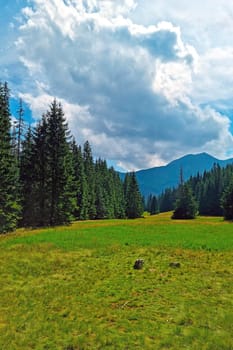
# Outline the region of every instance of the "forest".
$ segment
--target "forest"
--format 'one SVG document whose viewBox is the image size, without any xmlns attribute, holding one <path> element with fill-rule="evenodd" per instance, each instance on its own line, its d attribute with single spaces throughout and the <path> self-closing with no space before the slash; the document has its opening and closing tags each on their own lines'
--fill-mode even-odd
<svg viewBox="0 0 233 350">
<path fill-rule="evenodd" d="M 10 93 L 7 83 L 0 83 L 0 233 L 5 233 L 19 227 L 41 227 L 67 224 L 74 220 L 121 218 L 133 218 L 140 217 L 143 212 L 143 201 L 138 186 L 135 173 L 126 174 L 125 180 L 121 181 L 118 174 L 112 167 L 108 168 L 106 160 L 93 158 L 91 147 L 87 140 L 82 147 L 77 144 L 69 129 L 61 104 L 55 99 L 35 127 L 26 126 L 23 117 L 22 101 L 19 101 L 19 107 L 16 120 L 12 123 L 9 105 Z"/>
<path fill-rule="evenodd" d="M 90 143 L 86 141 L 83 146 L 77 144 L 69 129 L 62 106 L 55 98 L 46 112 L 34 127 L 26 126 L 22 103 L 20 99 L 16 120 L 12 121 L 9 103 L 10 93 L 7 83 L 0 83 L 0 233 L 5 233 L 20 227 L 43 227 L 67 224 L 75 220 L 89 220 L 119 218 L 138 218 L 142 216 L 144 209 L 152 215 L 173 210 L 172 219 L 193 219 L 197 215 L 222 216 L 228 220 L 233 220 L 233 164 L 222 168 L 217 164 L 210 170 L 192 177 L 184 183 L 181 169 L 179 188 L 167 189 L 158 197 L 151 195 L 147 198 L 142 198 L 135 173 L 127 173 L 122 181 L 113 167 L 108 168 L 106 160 L 99 158 L 94 160 Z"/>
<path fill-rule="evenodd" d="M 160 212 L 175 211 L 183 206 L 183 213 L 177 216 L 180 218 L 194 218 L 197 214 L 205 216 L 224 216 L 225 219 L 229 220 L 233 220 L 233 164 L 230 164 L 225 167 L 221 167 L 216 163 L 210 171 L 206 171 L 202 174 L 197 173 L 197 175 L 190 177 L 188 181 L 184 182 L 182 176 L 182 170 L 181 168 L 180 185 L 176 188 L 168 188 L 159 196 L 150 195 L 146 201 L 145 207 L 152 215 Z M 182 215 L 187 209 L 192 215 L 186 214 Z"/>
</svg>

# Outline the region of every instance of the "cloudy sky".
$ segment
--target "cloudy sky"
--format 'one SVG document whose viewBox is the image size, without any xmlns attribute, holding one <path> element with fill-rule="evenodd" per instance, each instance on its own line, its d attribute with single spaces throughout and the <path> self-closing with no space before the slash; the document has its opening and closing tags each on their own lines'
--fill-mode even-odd
<svg viewBox="0 0 233 350">
<path fill-rule="evenodd" d="M 35 120 L 46 110 L 54 97 L 61 101 L 72 132 L 80 145 L 88 139 L 92 146 L 94 154 L 108 160 L 117 167 L 127 170 L 136 170 L 165 164 L 174 159 L 189 153 L 207 152 L 221 159 L 233 156 L 233 128 L 231 122 L 233 118 L 233 2 L 228 0 L 196 0 L 191 2 L 186 0 L 14 0 L 1 3 L 0 24 L 0 81 L 8 81 L 14 99 L 21 97 L 30 109 Z"/>
</svg>

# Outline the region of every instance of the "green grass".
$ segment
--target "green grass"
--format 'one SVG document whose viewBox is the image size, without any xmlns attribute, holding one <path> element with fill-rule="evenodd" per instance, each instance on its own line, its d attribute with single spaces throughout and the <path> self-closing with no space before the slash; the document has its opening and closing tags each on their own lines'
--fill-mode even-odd
<svg viewBox="0 0 233 350">
<path fill-rule="evenodd" d="M 233 318 L 233 226 L 219 218 L 200 218 L 190 221 L 171 221 L 169 213 L 137 220 L 116 220 L 75 223 L 69 227 L 38 230 L 20 230 L 13 234 L 0 237 L 1 262 L 0 267 L 0 349 L 8 350 L 47 349 L 52 350 L 123 349 L 232 350 Z M 138 258 L 144 258 L 144 268 L 137 271 L 133 269 L 133 262 Z M 169 262 L 180 261 L 181 267 L 176 269 L 169 267 Z"/>
</svg>

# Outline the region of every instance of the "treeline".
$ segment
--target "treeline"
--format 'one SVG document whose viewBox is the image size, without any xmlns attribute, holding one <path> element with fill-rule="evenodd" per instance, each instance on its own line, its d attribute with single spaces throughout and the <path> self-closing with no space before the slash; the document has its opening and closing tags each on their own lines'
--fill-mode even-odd
<svg viewBox="0 0 233 350">
<path fill-rule="evenodd" d="M 64 114 L 61 104 L 54 100 L 48 110 L 34 128 L 29 127 L 23 132 L 24 128 L 22 101 L 19 105 L 18 117 L 12 129 L 9 105 L 9 90 L 7 84 L 0 84 L 0 234 L 14 229 L 18 226 L 25 227 L 34 227 L 66 224 L 74 220 L 121 218 L 132 218 L 141 217 L 143 210 L 142 199 L 134 172 L 126 175 L 124 182 L 120 180 L 118 173 L 112 167 L 108 168 L 105 160 L 100 159 L 94 160 L 91 147 L 87 140 L 82 148 L 71 135 Z"/>
<path fill-rule="evenodd" d="M 156 212 L 165 212 L 175 210 L 177 205 L 177 199 L 179 199 L 181 195 L 181 188 L 186 190 L 182 192 L 183 199 L 185 197 L 184 192 L 189 193 L 189 198 L 191 193 L 197 205 L 197 211 L 200 215 L 213 216 L 223 216 L 228 219 L 233 219 L 233 164 L 227 165 L 226 167 L 222 168 L 216 163 L 210 171 L 206 171 L 202 174 L 198 174 L 195 176 L 191 176 L 190 179 L 183 184 L 176 188 L 170 189 L 166 189 L 162 194 L 157 197 L 152 195 L 148 197 L 146 208 L 149 212 L 155 211 L 151 204 L 156 201 Z"/>
</svg>

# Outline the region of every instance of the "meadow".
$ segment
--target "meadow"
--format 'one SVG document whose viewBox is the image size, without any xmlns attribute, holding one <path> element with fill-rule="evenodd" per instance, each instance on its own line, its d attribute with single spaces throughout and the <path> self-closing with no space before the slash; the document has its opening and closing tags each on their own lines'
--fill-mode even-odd
<svg viewBox="0 0 233 350">
<path fill-rule="evenodd" d="M 34 349 L 62 350 L 143 349 L 233 350 L 233 224 L 218 218 L 199 217 L 195 220 L 183 221 L 170 220 L 171 213 L 167 213 L 135 220 L 117 220 L 76 222 L 69 226 L 34 230 L 21 230 L 0 237 L 0 349 L 9 350 L 25 350 Z M 142 270 L 133 269 L 134 261 L 141 257 L 145 262 Z M 180 268 L 170 267 L 171 262 L 180 262 Z"/>
</svg>

